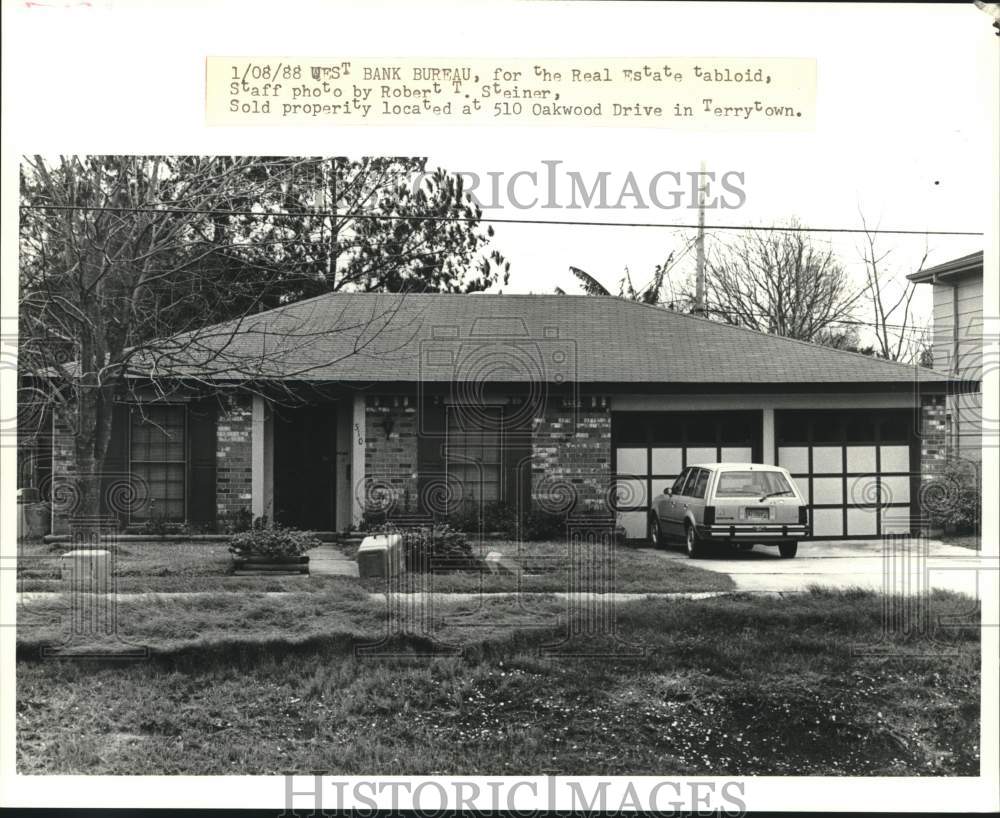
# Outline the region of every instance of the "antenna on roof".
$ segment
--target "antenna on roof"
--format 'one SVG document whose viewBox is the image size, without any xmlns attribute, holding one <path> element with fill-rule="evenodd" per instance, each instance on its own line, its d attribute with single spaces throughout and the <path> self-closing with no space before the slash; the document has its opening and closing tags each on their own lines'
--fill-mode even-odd
<svg viewBox="0 0 1000 818">
<path fill-rule="evenodd" d="M 704 160 L 701 160 L 698 189 L 698 226 L 696 244 L 696 296 L 693 313 L 703 315 L 705 311 L 705 250 L 704 246 L 705 232 L 705 196 L 706 188 L 705 177 L 706 165 Z"/>
</svg>

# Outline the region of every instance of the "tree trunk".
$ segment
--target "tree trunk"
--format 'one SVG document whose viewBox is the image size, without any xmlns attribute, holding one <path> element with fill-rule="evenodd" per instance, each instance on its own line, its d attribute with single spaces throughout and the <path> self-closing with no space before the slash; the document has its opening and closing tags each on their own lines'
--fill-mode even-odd
<svg viewBox="0 0 1000 818">
<path fill-rule="evenodd" d="M 75 414 L 74 449 L 76 472 L 74 481 L 75 504 L 70 516 L 94 521 L 107 511 L 102 496 L 105 464 L 111 437 L 111 425 L 114 394 L 110 387 L 85 384 L 77 391 L 76 406 L 71 410 Z"/>
</svg>

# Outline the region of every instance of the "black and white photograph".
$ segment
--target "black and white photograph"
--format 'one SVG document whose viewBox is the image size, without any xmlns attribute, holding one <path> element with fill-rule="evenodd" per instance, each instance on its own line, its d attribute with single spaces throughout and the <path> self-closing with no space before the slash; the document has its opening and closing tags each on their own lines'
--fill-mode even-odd
<svg viewBox="0 0 1000 818">
<path fill-rule="evenodd" d="M 209 5 L 58 2 L 5 5 L 0 455 L 2 459 L 1 806 L 5 810 L 162 808 L 321 815 L 345 810 L 696 811 L 997 811 L 998 771 L 998 472 L 1000 339 L 1000 10 L 996 4 L 573 3 Z"/>
</svg>

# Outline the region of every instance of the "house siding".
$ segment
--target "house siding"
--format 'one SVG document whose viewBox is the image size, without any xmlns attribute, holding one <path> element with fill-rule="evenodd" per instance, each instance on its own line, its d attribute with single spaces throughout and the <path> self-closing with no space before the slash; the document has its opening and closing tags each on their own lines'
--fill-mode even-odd
<svg viewBox="0 0 1000 818">
<path fill-rule="evenodd" d="M 933 315 L 934 337 L 932 347 L 935 368 L 969 380 L 982 380 L 982 333 L 983 329 L 982 306 L 983 285 L 982 276 L 968 276 L 949 283 L 937 283 L 933 285 Z M 948 395 L 945 411 L 947 431 L 947 448 L 950 456 L 977 462 L 981 459 L 982 437 L 982 392 Z M 955 328 L 956 306 L 958 324 Z"/>
</svg>

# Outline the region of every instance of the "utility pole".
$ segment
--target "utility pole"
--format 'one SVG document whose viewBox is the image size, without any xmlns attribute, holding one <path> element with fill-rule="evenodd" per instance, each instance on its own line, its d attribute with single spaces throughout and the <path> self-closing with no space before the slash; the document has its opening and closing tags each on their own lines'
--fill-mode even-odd
<svg viewBox="0 0 1000 818">
<path fill-rule="evenodd" d="M 705 220 L 705 162 L 701 161 L 698 189 L 698 226 L 696 244 L 696 296 L 694 313 L 703 315 L 705 311 L 705 238 L 704 234 Z"/>
</svg>

